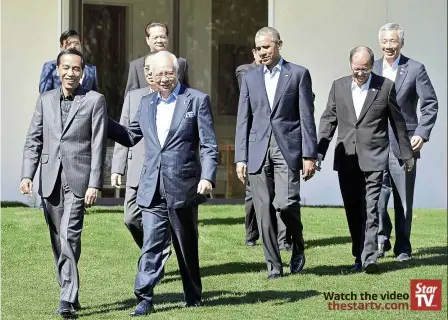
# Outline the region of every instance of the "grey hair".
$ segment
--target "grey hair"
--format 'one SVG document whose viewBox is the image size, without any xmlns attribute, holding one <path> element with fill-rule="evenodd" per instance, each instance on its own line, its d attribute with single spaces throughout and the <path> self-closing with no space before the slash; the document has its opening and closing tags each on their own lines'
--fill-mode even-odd
<svg viewBox="0 0 448 320">
<path fill-rule="evenodd" d="M 176 74 L 178 75 L 179 70 L 179 66 L 177 58 L 175 55 L 168 51 L 160 51 L 152 55 L 151 61 L 153 62 L 151 66 L 152 69 L 153 67 L 152 65 L 158 64 L 155 62 L 154 61 L 159 58 L 164 57 L 172 59 L 173 64 L 175 69 Z"/>
<path fill-rule="evenodd" d="M 280 41 L 281 40 L 280 35 L 280 34 L 275 28 L 269 27 L 264 27 L 257 31 L 257 32 L 255 36 L 255 39 L 260 38 L 258 37 L 263 36 L 269 34 L 272 36 L 272 40 L 276 43 Z"/>
<path fill-rule="evenodd" d="M 374 63 L 374 54 L 372 50 L 369 47 L 365 46 L 358 46 L 351 50 L 350 55 L 350 64 L 352 61 L 353 56 L 359 52 L 363 51 L 368 53 L 369 55 L 370 68 L 371 67 L 372 67 Z"/>
<path fill-rule="evenodd" d="M 384 31 L 390 31 L 394 30 L 398 31 L 398 35 L 400 42 L 403 47 L 404 43 L 404 32 L 400 25 L 396 23 L 386 23 L 386 24 L 382 26 L 379 30 L 379 32 L 378 36 L 380 41 L 381 41 L 381 33 Z"/>
</svg>

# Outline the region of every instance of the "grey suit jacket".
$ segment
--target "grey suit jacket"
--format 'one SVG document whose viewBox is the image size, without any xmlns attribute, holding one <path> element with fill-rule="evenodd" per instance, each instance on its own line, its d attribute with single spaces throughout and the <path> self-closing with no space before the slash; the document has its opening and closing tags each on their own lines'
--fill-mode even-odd
<svg viewBox="0 0 448 320">
<path fill-rule="evenodd" d="M 132 148 L 128 148 L 118 143 L 115 144 L 112 162 L 111 173 L 118 173 L 122 175 L 126 174 L 126 186 L 134 187 L 138 186 L 141 171 L 145 154 L 145 150 L 144 141 L 142 140 Z M 120 119 L 120 125 L 128 126 L 133 118 L 136 116 L 142 97 L 150 93 L 149 87 L 133 90 L 128 92 L 125 98 Z"/>
<path fill-rule="evenodd" d="M 41 94 L 38 99 L 25 142 L 22 165 L 21 177 L 33 179 L 39 163 L 41 162 L 39 194 L 43 197 L 49 197 L 55 187 L 61 163 L 70 189 L 76 196 L 83 197 L 88 187 L 101 189 L 103 181 L 103 174 L 102 170 L 106 152 L 107 116 L 106 104 L 104 96 L 94 91 L 87 91 L 83 88 L 78 88 L 64 128 L 62 128 L 60 101 L 61 88 L 57 88 Z"/>
<path fill-rule="evenodd" d="M 115 141 L 128 147 L 135 146 L 144 136 L 145 142 L 145 159 L 141 173 L 137 197 L 138 205 L 146 207 L 150 206 L 152 200 L 158 184 L 158 178 L 162 179 L 168 208 L 177 208 L 193 206 L 206 201 L 206 196 L 197 193 L 197 185 L 201 179 L 210 180 L 214 186 L 216 174 L 218 153 L 209 96 L 196 90 L 181 86 L 167 138 L 164 145 L 160 145 L 157 133 L 156 122 L 156 114 L 158 93 L 153 93 L 142 98 L 137 115 L 127 128 L 110 119 L 109 123 L 108 136 Z M 200 158 L 197 150 L 200 149 Z"/>
<path fill-rule="evenodd" d="M 145 57 L 141 57 L 130 62 L 127 83 L 125 91 L 125 94 L 132 90 L 143 88 L 148 86 L 144 73 L 144 65 Z M 189 88 L 188 73 L 188 65 L 186 59 L 179 57 L 178 60 L 179 68 L 179 72 L 178 76 L 180 82 Z"/>
<path fill-rule="evenodd" d="M 247 64 L 241 65 L 236 68 L 235 73 L 238 83 L 239 88 L 241 88 L 242 81 L 243 75 L 248 71 L 257 68 L 255 61 L 254 60 L 251 64 Z"/>
<path fill-rule="evenodd" d="M 420 136 L 427 141 L 429 140 L 431 131 L 436 121 L 438 109 L 438 102 L 437 97 L 424 65 L 416 61 L 401 55 L 398 65 L 397 73 L 395 81 L 395 85 L 397 94 L 397 102 L 405 119 L 409 137 L 415 135 Z M 403 158 L 400 154 L 397 141 L 393 135 L 390 135 L 392 149 L 396 158 Z M 375 61 L 373 71 L 382 76 L 383 62 L 383 58 Z M 420 106 L 421 116 L 419 121 L 417 114 L 417 106 L 420 98 Z M 419 158 L 419 152 L 414 155 Z"/>
<path fill-rule="evenodd" d="M 269 103 L 264 83 L 263 65 L 249 71 L 244 75 L 241 87 L 238 109 L 235 143 L 235 162 L 247 162 L 249 173 L 255 173 L 261 168 L 267 150 L 271 131 L 275 137 L 284 158 L 289 167 L 293 170 L 298 170 L 302 168 L 302 157 L 317 159 L 317 144 L 316 129 L 314 119 L 314 109 L 311 78 L 308 70 L 301 66 L 290 63 L 284 60 L 277 85 L 272 112 Z"/>
<path fill-rule="evenodd" d="M 405 159 L 410 159 L 413 155 L 411 145 L 406 132 L 406 125 L 397 103 L 394 83 L 390 80 L 372 73 L 371 83 L 359 117 L 356 117 L 351 90 L 352 77 L 348 76 L 334 81 L 329 96 L 327 106 L 320 120 L 318 143 L 319 154 L 325 155 L 337 127 L 339 128 L 334 157 L 334 170 L 338 171 L 341 163 L 345 161 L 346 156 L 357 155 L 361 170 L 365 172 L 385 170 L 387 166 L 389 150 L 388 119 L 399 144 L 399 148 Z"/>
</svg>

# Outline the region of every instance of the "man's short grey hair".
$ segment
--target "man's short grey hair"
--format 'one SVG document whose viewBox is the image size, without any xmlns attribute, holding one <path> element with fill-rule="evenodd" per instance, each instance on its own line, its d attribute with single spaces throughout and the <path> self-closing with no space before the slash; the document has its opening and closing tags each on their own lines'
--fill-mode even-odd
<svg viewBox="0 0 448 320">
<path fill-rule="evenodd" d="M 154 64 L 155 65 L 157 64 L 156 60 L 163 57 L 172 59 L 173 64 L 175 69 L 176 74 L 178 74 L 179 68 L 179 66 L 177 58 L 175 55 L 168 51 L 160 51 L 151 56 L 151 67 L 152 69 Z"/>
<path fill-rule="evenodd" d="M 383 31 L 390 31 L 394 30 L 398 31 L 398 35 L 400 42 L 403 47 L 404 43 L 404 32 L 400 25 L 396 23 L 386 23 L 386 24 L 382 26 L 379 30 L 379 36 L 378 34 L 379 40 L 380 42 L 381 40 L 381 35 Z"/>
<path fill-rule="evenodd" d="M 269 34 L 272 36 L 272 40 L 276 43 L 277 43 L 281 40 L 280 35 L 280 34 L 275 28 L 269 27 L 264 27 L 257 31 L 255 38 L 256 39 L 262 36 Z"/>
<path fill-rule="evenodd" d="M 374 63 L 374 53 L 369 47 L 365 46 L 358 46 L 351 50 L 350 55 L 350 62 L 351 64 L 354 55 L 360 52 L 364 52 L 368 53 L 369 57 L 370 67 L 372 67 Z"/>
</svg>

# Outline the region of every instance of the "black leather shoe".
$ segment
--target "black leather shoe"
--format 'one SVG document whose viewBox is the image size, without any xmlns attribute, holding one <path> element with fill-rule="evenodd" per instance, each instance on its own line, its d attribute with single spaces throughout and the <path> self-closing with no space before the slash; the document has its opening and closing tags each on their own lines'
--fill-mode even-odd
<svg viewBox="0 0 448 320">
<path fill-rule="evenodd" d="M 246 246 L 251 247 L 257 246 L 256 245 L 256 241 L 246 241 L 245 244 Z"/>
<path fill-rule="evenodd" d="M 73 316 L 75 313 L 72 303 L 65 301 L 61 300 L 60 303 L 60 304 L 57 310 L 57 314 L 58 314 L 64 317 Z"/>
<path fill-rule="evenodd" d="M 140 301 L 136 308 L 130 315 L 133 316 L 141 316 L 151 314 L 154 310 L 152 303 L 146 300 L 141 300 L 143 301 Z"/>
<path fill-rule="evenodd" d="M 350 271 L 354 272 L 358 272 L 362 270 L 362 264 L 359 262 L 355 262 L 354 265 L 353 264 L 350 268 Z"/>
<path fill-rule="evenodd" d="M 385 252 L 390 251 L 392 247 L 390 241 L 391 240 L 386 240 L 384 244 L 384 250 Z"/>
<path fill-rule="evenodd" d="M 402 253 L 400 254 L 396 257 L 396 261 L 399 262 L 403 262 L 407 261 L 411 259 L 410 255 L 406 253 Z"/>
<path fill-rule="evenodd" d="M 364 271 L 369 274 L 372 274 L 378 272 L 378 264 L 376 262 L 372 261 L 366 261 L 363 266 Z"/>
<path fill-rule="evenodd" d="M 272 280 L 277 279 L 283 277 L 283 274 L 270 274 L 267 278 L 267 280 Z"/>
<path fill-rule="evenodd" d="M 290 264 L 290 268 L 291 274 L 296 274 L 301 272 L 305 264 L 306 260 L 304 255 L 297 255 L 296 257 L 292 258 L 291 259 Z"/>
<path fill-rule="evenodd" d="M 73 307 L 75 311 L 78 311 L 82 309 L 81 304 L 80 305 L 79 300 L 76 300 L 75 303 L 72 304 Z"/>
<path fill-rule="evenodd" d="M 186 302 L 184 308 L 198 307 L 202 306 L 202 304 L 201 300 L 195 300 L 197 301 L 192 301 Z"/>
</svg>

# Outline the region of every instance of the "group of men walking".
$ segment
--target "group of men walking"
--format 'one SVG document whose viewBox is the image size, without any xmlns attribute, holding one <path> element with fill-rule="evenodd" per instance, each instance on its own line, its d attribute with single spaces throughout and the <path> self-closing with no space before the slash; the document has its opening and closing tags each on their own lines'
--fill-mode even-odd
<svg viewBox="0 0 448 320">
<path fill-rule="evenodd" d="M 107 137 L 116 141 L 112 163 L 111 184 L 119 188 L 126 174 L 125 223 L 141 251 L 134 291 L 138 301 L 133 317 L 153 312 L 153 288 L 162 279 L 172 243 L 176 252 L 183 285 L 186 307 L 200 306 L 202 294 L 198 249 L 198 205 L 204 202 L 215 184 L 218 153 L 209 95 L 189 87 L 187 61 L 168 52 L 168 27 L 161 23 L 150 23 L 145 28 L 149 54 L 131 62 L 120 124 L 108 118 L 104 96 L 99 93 L 95 67 L 85 63 L 79 34 L 72 30 L 63 33 L 60 39 L 61 51 L 56 60 L 45 63 L 39 86 L 40 93 L 25 143 L 20 190 L 25 194 L 31 192 L 34 175 L 40 162 L 40 193 L 49 230 L 61 291 L 58 313 L 65 316 L 74 314 L 79 308 L 79 279 L 77 266 L 81 250 L 81 236 L 85 207 L 94 204 L 101 186 Z M 370 48 L 359 46 L 350 51 L 349 61 L 352 75 L 334 81 L 317 133 L 314 115 L 314 98 L 310 72 L 305 68 L 285 60 L 280 53 L 283 43 L 277 30 L 270 27 L 261 28 L 255 35 L 254 62 L 236 69 L 240 90 L 235 138 L 235 159 L 237 176 L 246 186 L 246 246 L 254 246 L 260 236 L 270 280 L 284 276 L 280 250 L 291 250 L 290 273 L 301 273 L 305 263 L 305 245 L 300 207 L 300 179 L 310 180 L 319 168 L 337 128 L 334 168 L 337 172 L 352 242 L 352 253 L 355 258 L 354 270 L 372 273 L 378 270 L 377 259 L 391 249 L 390 239 L 392 226 L 387 211 L 387 203 L 390 193 L 394 194 L 396 239 L 394 249 L 398 262 L 410 259 L 412 251 L 410 241 L 413 193 L 416 171 L 415 162 L 424 143 L 428 140 L 437 115 L 437 97 L 423 65 L 400 54 L 405 39 L 403 31 L 398 24 L 386 24 L 379 30 L 379 39 L 384 57 L 376 61 Z M 422 116 L 417 118 L 418 99 Z"/>
</svg>

